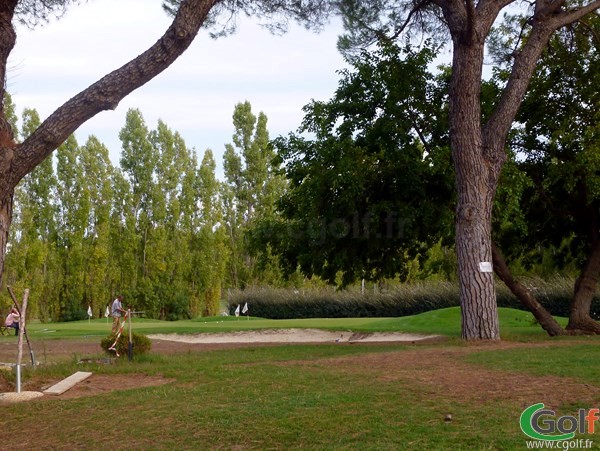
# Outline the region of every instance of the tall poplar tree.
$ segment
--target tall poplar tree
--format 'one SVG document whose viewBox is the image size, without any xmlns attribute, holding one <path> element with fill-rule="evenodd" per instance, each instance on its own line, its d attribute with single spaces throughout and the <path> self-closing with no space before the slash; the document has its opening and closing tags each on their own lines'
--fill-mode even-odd
<svg viewBox="0 0 600 451">
<path fill-rule="evenodd" d="M 225 211 L 225 219 L 231 249 L 230 272 L 231 283 L 238 288 L 252 282 L 256 276 L 254 259 L 250 256 L 246 235 L 257 218 L 267 218 L 274 214 L 275 200 L 282 195 L 285 184 L 284 179 L 277 171 L 274 160 L 276 155 L 269 143 L 266 115 L 262 112 L 257 116 L 253 115 L 250 102 L 246 101 L 235 106 L 233 117 L 234 132 L 232 144 L 227 144 L 224 156 L 224 171 L 226 182 L 224 189 Z"/>
<path fill-rule="evenodd" d="M 181 194 L 186 168 L 196 164 L 179 133 L 171 131 L 164 122 L 159 121 L 157 129 L 150 133 L 150 141 L 156 154 L 157 162 L 155 170 L 156 181 L 153 192 L 153 227 L 149 258 L 153 265 L 149 272 L 156 288 L 160 304 L 161 317 L 172 319 L 190 316 L 188 301 L 190 294 L 186 282 L 186 275 L 189 271 L 190 261 L 189 246 L 180 227 L 182 216 Z"/>
<path fill-rule="evenodd" d="M 113 194 L 110 222 L 110 262 L 108 270 L 110 279 L 110 285 L 111 298 L 124 293 L 131 294 L 131 290 L 135 285 L 138 278 L 137 259 L 138 242 L 136 230 L 136 218 L 134 212 L 134 205 L 132 187 L 120 168 L 115 168 L 111 178 Z"/>
<path fill-rule="evenodd" d="M 158 193 L 154 178 L 154 170 L 159 161 L 158 154 L 149 138 L 149 131 L 140 111 L 136 109 L 130 109 L 126 116 L 126 123 L 119 133 L 119 137 L 122 143 L 121 167 L 130 184 L 132 192 L 132 199 L 131 210 L 128 214 L 135 224 L 136 267 L 134 285 L 137 291 L 136 295 L 138 306 L 154 312 L 159 311 L 159 300 L 152 285 L 152 281 L 149 273 L 153 268 L 154 260 L 149 259 L 149 247 L 153 231 L 155 218 L 162 213 L 153 199 Z"/>
<path fill-rule="evenodd" d="M 90 207 L 84 233 L 84 276 L 85 296 L 84 303 L 91 307 L 95 315 L 104 313 L 103 307 L 111 300 L 110 283 L 110 221 L 113 193 L 111 179 L 114 169 L 110 160 L 108 148 L 104 145 L 94 136 L 90 136 L 85 145 L 81 147 L 80 162 L 83 179 L 85 183 L 83 187 L 85 198 L 89 200 Z"/>
<path fill-rule="evenodd" d="M 221 298 L 221 290 L 224 282 L 227 263 L 230 251 L 227 247 L 227 236 L 226 227 L 223 223 L 223 207 L 219 193 L 219 183 L 215 176 L 216 164 L 211 149 L 205 151 L 197 176 L 197 189 L 199 205 L 198 229 L 194 242 L 195 258 L 193 267 L 195 272 L 193 280 L 197 280 L 201 298 L 202 316 L 213 316 L 219 314 L 219 302 Z"/>
<path fill-rule="evenodd" d="M 20 185 L 16 195 L 17 227 L 18 234 L 11 250 L 11 279 L 8 284 L 24 285 L 30 289 L 29 305 L 32 313 L 39 316 L 43 319 L 48 319 L 52 309 L 50 304 L 55 296 L 55 280 L 53 276 L 53 269 L 56 264 L 54 249 L 56 233 L 55 226 L 53 194 L 56 184 L 56 180 L 52 163 L 52 158 L 48 158 L 24 178 Z M 20 134 L 20 139 L 25 139 L 40 125 L 40 119 L 36 110 L 26 108 L 22 115 L 22 126 Z"/>
<path fill-rule="evenodd" d="M 77 128 L 99 112 L 115 108 L 124 97 L 156 76 L 172 64 L 189 46 L 215 6 L 221 4 L 221 0 L 184 0 L 178 8 L 172 23 L 161 38 L 144 52 L 121 67 L 113 71 L 68 100 L 39 125 L 23 142 L 19 142 L 16 131 L 11 123 L 10 112 L 5 101 L 5 84 L 0 84 L 0 278 L 4 272 L 5 257 L 13 214 L 13 201 L 15 188 L 21 179 L 31 172 L 75 132 Z M 0 81 L 5 82 L 9 57 L 17 41 L 16 24 L 24 22 L 32 26 L 62 12 L 76 1 L 64 0 L 7 0 L 0 3 Z M 219 14 L 219 8 L 212 13 Z"/>
<path fill-rule="evenodd" d="M 89 195 L 85 188 L 86 184 L 80 162 L 81 149 L 73 135 L 65 143 L 60 146 L 56 154 L 57 160 L 57 179 L 56 196 L 59 201 L 57 208 L 57 251 L 62 263 L 62 271 L 59 279 L 60 283 L 59 294 L 60 307 L 59 316 L 62 320 L 81 319 L 86 317 L 84 274 L 85 260 L 85 238 L 91 206 Z"/>
</svg>

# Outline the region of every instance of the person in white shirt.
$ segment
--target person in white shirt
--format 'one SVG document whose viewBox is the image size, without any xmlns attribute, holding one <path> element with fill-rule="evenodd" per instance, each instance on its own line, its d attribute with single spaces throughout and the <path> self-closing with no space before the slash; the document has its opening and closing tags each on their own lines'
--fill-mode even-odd
<svg viewBox="0 0 600 451">
<path fill-rule="evenodd" d="M 123 296 L 119 295 L 112 303 L 111 311 L 111 315 L 113 319 L 112 330 L 113 334 L 117 332 L 120 326 L 120 318 L 127 312 L 123 308 L 122 304 Z"/>
</svg>

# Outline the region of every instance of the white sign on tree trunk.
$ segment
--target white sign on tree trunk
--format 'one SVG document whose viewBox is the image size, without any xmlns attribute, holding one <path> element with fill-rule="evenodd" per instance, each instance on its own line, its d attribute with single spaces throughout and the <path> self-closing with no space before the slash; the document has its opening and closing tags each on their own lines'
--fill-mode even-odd
<svg viewBox="0 0 600 451">
<path fill-rule="evenodd" d="M 480 262 L 479 264 L 479 268 L 480 272 L 485 273 L 492 273 L 493 271 L 493 267 L 491 262 Z"/>
</svg>

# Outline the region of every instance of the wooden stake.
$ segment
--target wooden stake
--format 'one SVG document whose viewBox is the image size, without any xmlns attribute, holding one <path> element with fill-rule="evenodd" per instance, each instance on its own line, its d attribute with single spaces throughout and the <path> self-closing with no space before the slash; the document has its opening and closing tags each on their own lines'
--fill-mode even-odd
<svg viewBox="0 0 600 451">
<path fill-rule="evenodd" d="M 133 345 L 132 336 L 131 309 L 128 309 L 129 332 L 128 351 L 128 357 L 129 361 L 132 361 L 133 357 Z"/>
<path fill-rule="evenodd" d="M 20 324 L 20 330 L 22 329 L 27 342 L 30 353 L 31 360 L 33 368 L 35 366 L 35 360 L 34 353 L 29 340 L 25 326 L 21 327 L 21 321 Z M 7 289 L 20 316 L 21 314 L 21 309 L 13 292 L 11 286 L 7 286 Z M 29 289 L 26 289 L 27 297 L 29 293 Z"/>
<path fill-rule="evenodd" d="M 24 292 L 22 305 L 20 310 L 19 325 L 18 347 L 17 362 L 17 393 L 21 393 L 21 381 L 20 379 L 21 373 L 20 371 L 22 358 L 23 338 L 24 333 L 25 329 L 25 319 L 28 299 L 29 293 L 29 289 L 25 289 Z"/>
</svg>

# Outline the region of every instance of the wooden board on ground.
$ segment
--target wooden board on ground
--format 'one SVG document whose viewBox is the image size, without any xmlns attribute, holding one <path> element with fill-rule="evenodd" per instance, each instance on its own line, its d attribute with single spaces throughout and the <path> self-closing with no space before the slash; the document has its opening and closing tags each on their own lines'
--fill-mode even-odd
<svg viewBox="0 0 600 451">
<path fill-rule="evenodd" d="M 59 395 L 71 388 L 78 383 L 81 382 L 91 376 L 93 374 L 90 372 L 85 372 L 79 371 L 63 380 L 49 388 L 43 391 L 44 394 L 51 395 Z"/>
</svg>

